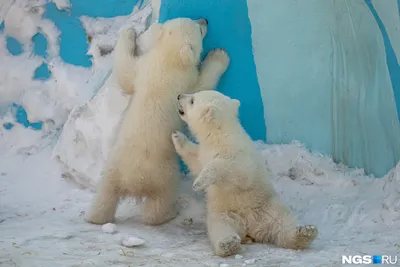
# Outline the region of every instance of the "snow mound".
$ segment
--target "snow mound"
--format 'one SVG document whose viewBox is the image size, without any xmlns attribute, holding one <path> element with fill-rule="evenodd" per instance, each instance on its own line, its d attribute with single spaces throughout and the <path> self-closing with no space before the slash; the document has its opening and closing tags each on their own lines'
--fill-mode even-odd
<svg viewBox="0 0 400 267">
<path fill-rule="evenodd" d="M 123 239 L 122 241 L 122 245 L 124 245 L 126 247 L 135 247 L 143 245 L 145 242 L 144 240 L 138 237 L 134 236 L 130 236 L 128 237 Z"/>
<path fill-rule="evenodd" d="M 129 102 L 129 96 L 123 94 L 119 89 L 115 83 L 112 74 L 105 84 L 94 98 L 87 103 L 77 107 L 72 110 L 64 127 L 57 144 L 54 149 L 54 155 L 62 165 L 65 177 L 71 179 L 80 186 L 86 188 L 94 188 L 98 181 L 103 166 L 108 154 L 117 127 L 121 117 Z"/>
<path fill-rule="evenodd" d="M 115 131 L 119 124 L 121 117 L 125 110 L 130 100 L 130 96 L 123 93 L 116 82 L 112 73 L 113 47 L 114 47 L 119 29 L 124 25 L 132 25 L 139 33 L 144 31 L 146 19 L 151 13 L 151 8 L 148 7 L 136 13 L 135 12 L 129 17 L 123 17 L 107 19 L 104 18 L 95 20 L 87 18 L 82 19 L 89 35 L 93 36 L 89 52 L 93 53 L 94 59 L 94 65 L 98 68 L 102 70 L 103 77 L 98 77 L 98 81 L 104 81 L 103 85 L 98 82 L 100 89 L 93 98 L 81 105 L 76 106 L 70 113 L 61 133 L 60 137 L 54 149 L 54 157 L 61 163 L 64 177 L 75 182 L 78 186 L 85 188 L 94 189 L 99 179 L 103 167 L 114 139 Z M 152 35 L 150 29 L 138 37 L 138 41 L 139 51 L 144 52 L 152 45 Z M 106 49 L 109 53 L 103 54 Z"/>
<path fill-rule="evenodd" d="M 103 232 L 108 234 L 112 234 L 116 233 L 117 229 L 116 225 L 112 223 L 107 223 L 103 225 L 102 226 L 102 230 Z"/>
</svg>

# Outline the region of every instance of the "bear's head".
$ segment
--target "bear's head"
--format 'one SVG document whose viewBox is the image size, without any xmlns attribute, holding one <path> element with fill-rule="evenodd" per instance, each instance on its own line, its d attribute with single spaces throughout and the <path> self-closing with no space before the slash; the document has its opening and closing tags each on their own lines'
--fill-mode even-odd
<svg viewBox="0 0 400 267">
<path fill-rule="evenodd" d="M 203 130 L 207 131 L 212 130 L 212 128 L 220 129 L 230 125 L 235 125 L 238 120 L 238 112 L 240 105 L 240 100 L 232 99 L 216 91 L 201 91 L 194 94 L 182 94 L 178 96 L 179 107 L 178 111 L 180 116 L 196 134 Z"/>
<path fill-rule="evenodd" d="M 203 48 L 202 42 L 207 33 L 207 29 L 208 21 L 205 19 L 194 20 L 187 18 L 178 18 L 169 20 L 162 24 L 155 23 L 151 26 L 152 34 L 156 34 L 155 49 L 162 51 L 168 56 L 172 58 L 179 59 L 180 63 L 185 66 L 190 65 L 196 65 L 200 60 L 201 53 Z"/>
</svg>

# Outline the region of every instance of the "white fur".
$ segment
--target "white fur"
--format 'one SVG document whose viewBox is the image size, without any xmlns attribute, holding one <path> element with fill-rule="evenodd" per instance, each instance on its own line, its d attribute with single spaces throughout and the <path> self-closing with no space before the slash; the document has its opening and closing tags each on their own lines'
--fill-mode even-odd
<svg viewBox="0 0 400 267">
<path fill-rule="evenodd" d="M 88 222 L 100 224 L 114 221 L 115 214 L 119 198 L 128 196 L 142 199 L 142 219 L 146 224 L 155 225 L 164 223 L 175 217 L 177 212 L 175 206 L 177 184 L 180 178 L 178 158 L 170 138 L 171 133 L 182 128 L 183 124 L 176 111 L 177 107 L 176 98 L 178 94 L 213 88 L 217 84 L 220 77 L 228 67 L 229 59 L 225 51 L 219 49 L 211 51 L 199 71 L 198 67 L 202 45 L 202 40 L 206 33 L 206 24 L 188 19 L 181 18 L 168 21 L 164 25 L 156 24 L 151 27 L 151 33 L 148 40 L 155 42 L 150 49 L 139 56 L 136 52 L 136 34 L 133 29 L 125 28 L 121 30 L 119 38 L 115 51 L 115 65 L 114 72 L 118 82 L 126 93 L 133 93 L 131 101 L 123 118 L 113 149 L 104 169 L 103 178 L 92 206 L 86 218 Z"/>
<path fill-rule="evenodd" d="M 188 165 L 193 174 L 197 177 L 192 185 L 195 191 L 202 190 L 206 191 L 208 210 L 207 227 L 210 240 L 215 254 L 221 256 L 227 256 L 237 253 L 240 247 L 240 243 L 246 243 L 248 236 L 256 242 L 267 243 L 272 243 L 280 247 L 298 249 L 308 246 L 317 237 L 317 229 L 313 225 L 296 227 L 296 219 L 291 215 L 289 210 L 279 199 L 269 179 L 270 174 L 249 136 L 242 127 L 237 117 L 240 102 L 215 91 L 204 91 L 193 94 L 180 95 L 179 100 L 181 116 L 187 123 L 200 142 L 199 146 L 191 142 L 180 132 L 172 133 L 172 139 L 177 151 Z"/>
</svg>

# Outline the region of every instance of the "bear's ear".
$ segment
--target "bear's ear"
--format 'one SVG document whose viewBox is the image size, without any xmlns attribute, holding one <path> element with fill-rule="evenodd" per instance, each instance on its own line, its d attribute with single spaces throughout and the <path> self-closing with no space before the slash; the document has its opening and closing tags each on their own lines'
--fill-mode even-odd
<svg viewBox="0 0 400 267">
<path fill-rule="evenodd" d="M 201 116 L 200 118 L 203 122 L 207 123 L 211 123 L 215 118 L 215 107 L 211 106 L 207 106 L 202 112 L 200 116 Z"/>
<path fill-rule="evenodd" d="M 185 43 L 181 48 L 179 54 L 181 61 L 184 66 L 191 65 L 195 65 L 197 60 L 195 54 L 195 52 L 192 45 L 189 43 Z"/>
</svg>

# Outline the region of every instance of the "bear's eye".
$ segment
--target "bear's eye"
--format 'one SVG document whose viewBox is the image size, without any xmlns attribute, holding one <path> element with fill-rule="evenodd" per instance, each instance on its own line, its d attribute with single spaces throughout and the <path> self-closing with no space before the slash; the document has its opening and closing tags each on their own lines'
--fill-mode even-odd
<svg viewBox="0 0 400 267">
<path fill-rule="evenodd" d="M 191 98 L 191 105 L 195 104 L 194 103 L 194 98 Z"/>
</svg>

